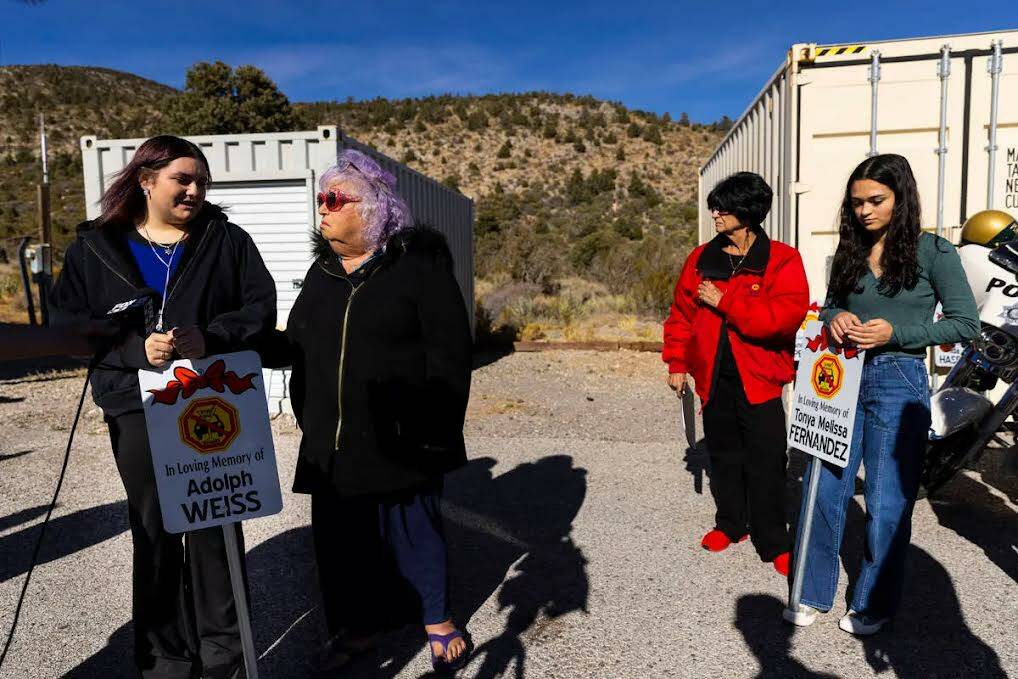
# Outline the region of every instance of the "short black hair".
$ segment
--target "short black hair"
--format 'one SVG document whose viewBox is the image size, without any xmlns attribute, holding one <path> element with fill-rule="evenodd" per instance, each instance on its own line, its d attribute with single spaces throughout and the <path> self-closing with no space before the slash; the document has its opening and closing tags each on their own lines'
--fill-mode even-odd
<svg viewBox="0 0 1018 679">
<path fill-rule="evenodd" d="M 731 213 L 742 223 L 752 227 L 759 227 L 771 209 L 773 194 L 772 189 L 760 175 L 750 172 L 739 172 L 729 176 L 720 182 L 712 189 L 707 198 L 708 209 Z"/>
</svg>

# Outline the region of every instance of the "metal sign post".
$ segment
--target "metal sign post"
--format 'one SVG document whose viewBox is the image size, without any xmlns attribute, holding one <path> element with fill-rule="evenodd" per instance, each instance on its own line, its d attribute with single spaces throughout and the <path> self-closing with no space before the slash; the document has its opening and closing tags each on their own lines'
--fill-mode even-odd
<svg viewBox="0 0 1018 679">
<path fill-rule="evenodd" d="M 788 607 L 790 611 L 798 611 L 801 599 L 804 576 L 804 568 L 808 554 L 809 539 L 811 534 L 814 513 L 822 464 L 820 460 L 815 458 L 810 461 L 810 470 L 807 493 L 807 501 L 799 548 L 796 554 L 793 569 L 793 583 Z"/>
<path fill-rule="evenodd" d="M 236 535 L 236 527 L 232 524 L 227 524 L 222 526 L 238 622 L 247 679 L 258 679 L 257 659 L 250 620 L 250 616 L 243 575 L 242 557 Z"/>
</svg>

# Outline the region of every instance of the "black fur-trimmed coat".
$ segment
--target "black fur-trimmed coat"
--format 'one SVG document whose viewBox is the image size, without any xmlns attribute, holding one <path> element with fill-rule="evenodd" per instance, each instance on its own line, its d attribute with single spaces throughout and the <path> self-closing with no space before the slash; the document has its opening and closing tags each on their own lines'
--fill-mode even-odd
<svg viewBox="0 0 1018 679">
<path fill-rule="evenodd" d="M 453 274 L 451 253 L 443 236 L 434 230 L 418 227 L 391 237 L 382 253 L 349 277 L 323 237 L 314 233 L 315 257 L 288 320 L 285 340 L 262 352 L 267 365 L 292 363 L 290 394 L 297 421 L 303 433 L 293 491 L 303 493 L 335 491 L 345 495 L 392 492 L 421 485 L 465 463 L 466 457 L 462 431 L 471 376 L 471 338 L 465 303 Z"/>
</svg>

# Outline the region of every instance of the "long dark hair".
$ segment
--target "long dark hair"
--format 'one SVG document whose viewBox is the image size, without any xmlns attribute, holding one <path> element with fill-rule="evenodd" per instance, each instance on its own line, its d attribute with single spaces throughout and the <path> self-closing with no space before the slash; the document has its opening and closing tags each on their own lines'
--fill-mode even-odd
<svg viewBox="0 0 1018 679">
<path fill-rule="evenodd" d="M 100 201 L 101 211 L 101 225 L 113 224 L 124 225 L 131 225 L 146 213 L 146 200 L 140 185 L 142 175 L 157 171 L 179 158 L 194 158 L 203 165 L 208 179 L 212 179 L 207 159 L 199 147 L 190 141 L 172 135 L 160 135 L 151 138 L 142 143 L 126 166 L 118 173 Z M 218 209 L 216 206 L 206 203 L 202 212 L 207 208 Z"/>
<path fill-rule="evenodd" d="M 904 289 L 913 289 L 918 281 L 918 264 L 917 260 L 918 238 L 921 232 L 921 214 L 918 190 L 911 167 L 904 157 L 894 154 L 883 154 L 869 158 L 858 165 L 849 177 L 840 211 L 840 241 L 833 260 L 829 290 L 835 299 L 841 301 L 858 288 L 860 279 L 868 269 L 867 258 L 873 243 L 872 237 L 857 220 L 852 206 L 851 191 L 854 182 L 869 179 L 884 185 L 892 190 L 895 201 L 880 260 L 881 276 L 878 283 L 878 291 L 892 297 Z"/>
</svg>

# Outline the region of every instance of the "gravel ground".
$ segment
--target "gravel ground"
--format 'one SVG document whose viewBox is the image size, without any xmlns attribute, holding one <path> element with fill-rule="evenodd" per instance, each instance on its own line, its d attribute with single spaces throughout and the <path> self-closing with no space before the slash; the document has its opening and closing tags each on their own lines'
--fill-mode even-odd
<svg viewBox="0 0 1018 679">
<path fill-rule="evenodd" d="M 857 574 L 862 546 L 862 497 L 852 502 L 837 608 L 808 629 L 794 629 L 780 622 L 787 584 L 744 543 L 719 555 L 701 551 L 698 538 L 713 524 L 708 469 L 701 449 L 687 451 L 678 421 L 678 404 L 663 382 L 663 369 L 656 355 L 635 353 L 547 352 L 487 358 L 475 372 L 467 428 L 470 463 L 449 477 L 445 502 L 454 610 L 472 633 L 479 650 L 463 676 L 634 678 L 677 677 L 791 677 L 802 676 L 995 677 L 1018 675 L 1018 493 L 1011 450 L 990 450 L 977 468 L 956 479 L 933 501 L 921 501 L 916 508 L 907 586 L 900 614 L 890 629 L 864 641 L 838 631 L 846 583 Z M 3 677 L 131 677 L 130 585 L 131 548 L 122 489 L 99 412 L 87 401 L 65 486 L 32 581 L 15 643 L 2 671 Z M 39 526 L 49 501 L 81 383 L 81 373 L 58 372 L 0 382 L 0 464 L 0 625 L 8 629 Z M 322 635 L 310 542 L 308 498 L 284 492 L 284 512 L 245 525 L 256 643 L 262 677 L 306 677 Z M 421 677 L 430 667 L 420 632 L 410 628 L 391 635 L 343 677 Z M 299 437 L 291 422 L 274 422 L 282 485 L 289 488 Z M 797 499 L 802 459 L 790 463 L 789 496 Z"/>
</svg>

